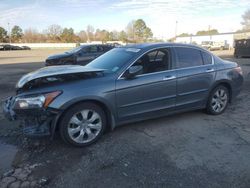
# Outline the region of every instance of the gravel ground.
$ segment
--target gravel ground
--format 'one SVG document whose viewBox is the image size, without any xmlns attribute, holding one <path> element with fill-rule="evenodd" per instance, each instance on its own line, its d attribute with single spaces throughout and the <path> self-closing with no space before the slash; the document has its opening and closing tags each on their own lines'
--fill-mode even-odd
<svg viewBox="0 0 250 188">
<path fill-rule="evenodd" d="M 1 188 L 7 184 L 11 187 L 29 186 L 34 187 L 42 186 L 51 187 L 125 187 L 188 187 L 192 188 L 199 187 L 225 187 L 246 188 L 250 186 L 250 100 L 250 59 L 233 59 L 231 51 L 215 52 L 225 59 L 236 61 L 243 67 L 245 81 L 243 90 L 236 100 L 228 108 L 224 114 L 217 116 L 211 116 L 199 111 L 184 113 L 148 121 L 126 125 L 104 135 L 98 143 L 86 148 L 74 148 L 64 144 L 58 136 L 52 141 L 46 139 L 32 140 L 23 137 L 19 130 L 18 122 L 7 122 L 0 113 L 0 150 L 8 156 L 14 155 L 14 159 L 0 155 L 2 161 L 11 163 L 11 167 L 9 172 L 6 167 L 0 166 L 0 173 L 3 174 L 0 183 Z M 44 59 L 50 54 L 61 52 L 59 50 L 30 50 L 32 51 L 0 52 L 0 100 L 14 93 L 14 86 L 16 82 L 23 74 L 42 67 Z"/>
</svg>

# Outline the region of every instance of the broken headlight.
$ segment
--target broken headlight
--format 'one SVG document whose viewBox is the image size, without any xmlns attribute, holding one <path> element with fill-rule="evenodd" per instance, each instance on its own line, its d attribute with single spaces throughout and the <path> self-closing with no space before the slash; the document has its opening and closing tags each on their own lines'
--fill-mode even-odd
<svg viewBox="0 0 250 188">
<path fill-rule="evenodd" d="M 17 97 L 15 100 L 14 108 L 17 109 L 32 109 L 43 108 L 41 107 L 47 108 L 50 103 L 59 95 L 61 94 L 61 91 L 56 91 L 54 92 L 43 94 L 28 96 Z"/>
</svg>

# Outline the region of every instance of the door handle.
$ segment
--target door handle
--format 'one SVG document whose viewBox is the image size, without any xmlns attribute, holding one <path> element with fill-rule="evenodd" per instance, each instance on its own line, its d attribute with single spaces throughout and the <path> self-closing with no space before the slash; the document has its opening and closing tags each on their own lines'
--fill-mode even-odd
<svg viewBox="0 0 250 188">
<path fill-rule="evenodd" d="M 177 76 L 168 75 L 170 76 L 165 76 L 163 79 L 164 81 L 169 80 L 175 79 L 176 77 Z"/>
<path fill-rule="evenodd" d="M 210 68 L 206 70 L 207 74 L 209 72 L 213 72 L 215 70 L 212 68 Z"/>
</svg>

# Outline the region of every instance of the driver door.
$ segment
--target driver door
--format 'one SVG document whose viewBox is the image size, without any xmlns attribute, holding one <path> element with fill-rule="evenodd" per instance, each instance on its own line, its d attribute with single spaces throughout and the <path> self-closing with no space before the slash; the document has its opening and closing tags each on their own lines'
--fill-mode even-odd
<svg viewBox="0 0 250 188">
<path fill-rule="evenodd" d="M 128 121 L 132 119 L 136 119 L 140 118 L 145 119 L 145 116 L 149 117 L 158 114 L 153 112 L 159 112 L 164 110 L 164 114 L 175 109 L 176 92 L 176 74 L 175 70 L 171 70 L 172 64 L 171 57 L 169 49 L 157 49 L 159 50 L 154 50 L 146 54 L 133 64 L 132 66 L 139 65 L 143 65 L 143 72 L 132 79 L 127 79 L 123 76 L 116 81 L 116 100 L 117 110 L 119 121 L 124 122 Z M 162 57 L 162 52 L 164 54 Z"/>
</svg>

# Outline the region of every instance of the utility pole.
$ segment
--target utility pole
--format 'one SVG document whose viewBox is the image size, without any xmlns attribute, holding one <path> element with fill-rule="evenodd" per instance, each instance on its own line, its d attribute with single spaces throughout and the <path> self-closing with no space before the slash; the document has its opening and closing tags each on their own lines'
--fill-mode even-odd
<svg viewBox="0 0 250 188">
<path fill-rule="evenodd" d="M 8 21 L 8 25 L 9 35 L 9 42 L 11 45 L 11 34 L 10 27 L 10 23 Z"/>
<path fill-rule="evenodd" d="M 177 33 L 178 21 L 176 21 L 175 28 L 175 41 L 177 37 Z"/>
<path fill-rule="evenodd" d="M 209 34 L 210 38 L 210 42 L 212 39 L 212 37 L 210 33 L 211 27 L 209 24 L 208 29 Z"/>
</svg>

